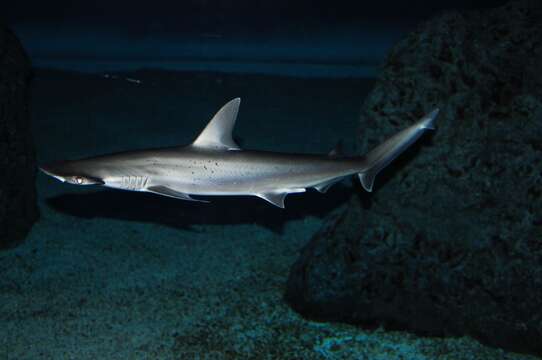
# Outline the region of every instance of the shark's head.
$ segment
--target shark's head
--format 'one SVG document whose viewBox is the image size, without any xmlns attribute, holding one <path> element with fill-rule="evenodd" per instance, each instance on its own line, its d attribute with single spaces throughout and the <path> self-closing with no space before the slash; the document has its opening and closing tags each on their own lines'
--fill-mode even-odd
<svg viewBox="0 0 542 360">
<path fill-rule="evenodd" d="M 90 171 L 84 161 L 63 161 L 61 162 L 53 163 L 42 166 L 40 168 L 44 173 L 57 179 L 60 181 L 77 185 L 104 185 L 105 182 L 98 176 Z"/>
</svg>

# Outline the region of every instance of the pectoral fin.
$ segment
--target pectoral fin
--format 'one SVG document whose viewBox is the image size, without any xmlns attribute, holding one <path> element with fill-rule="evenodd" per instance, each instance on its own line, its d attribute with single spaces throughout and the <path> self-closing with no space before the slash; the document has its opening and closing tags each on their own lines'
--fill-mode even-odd
<svg viewBox="0 0 542 360">
<path fill-rule="evenodd" d="M 161 185 L 157 186 L 152 186 L 148 188 L 147 189 L 148 192 L 154 193 L 156 194 L 174 198 L 191 201 L 204 202 L 209 202 L 209 201 L 197 199 L 192 198 L 190 195 L 185 193 L 179 192 L 168 187 Z"/>
</svg>

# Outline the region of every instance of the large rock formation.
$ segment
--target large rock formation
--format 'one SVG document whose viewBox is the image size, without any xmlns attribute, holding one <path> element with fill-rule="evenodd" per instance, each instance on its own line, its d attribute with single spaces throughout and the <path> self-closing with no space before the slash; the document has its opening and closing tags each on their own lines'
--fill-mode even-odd
<svg viewBox="0 0 542 360">
<path fill-rule="evenodd" d="M 35 181 L 36 166 L 33 142 L 31 137 L 29 117 L 29 81 L 31 69 L 29 60 L 17 38 L 8 30 L 0 26 L 0 249 L 11 247 L 17 244 L 23 239 L 38 216 L 36 200 Z"/>
<path fill-rule="evenodd" d="M 361 147 L 366 151 L 386 137 L 405 127 L 435 106 L 443 107 L 434 136 L 429 136 L 376 178 L 376 192 L 351 199 L 347 210 L 335 218 L 311 240 L 292 269 L 285 298 L 303 315 L 319 319 L 386 326 L 431 335 L 472 335 L 486 343 L 512 350 L 542 354 L 542 13 L 540 2 L 520 1 L 486 12 L 449 12 L 426 23 L 396 46 L 391 52 L 376 87 L 364 104 L 361 120 Z"/>
</svg>

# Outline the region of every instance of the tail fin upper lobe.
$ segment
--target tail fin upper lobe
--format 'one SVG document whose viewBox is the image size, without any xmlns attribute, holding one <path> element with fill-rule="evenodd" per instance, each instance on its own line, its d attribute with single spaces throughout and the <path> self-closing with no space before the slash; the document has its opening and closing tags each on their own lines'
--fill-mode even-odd
<svg viewBox="0 0 542 360">
<path fill-rule="evenodd" d="M 373 187 L 375 177 L 378 173 L 411 145 L 427 130 L 435 130 L 434 122 L 440 110 L 437 108 L 409 127 L 394 135 L 378 146 L 366 155 L 364 159 L 364 171 L 357 174 L 363 187 L 366 191 L 371 192 Z"/>
</svg>

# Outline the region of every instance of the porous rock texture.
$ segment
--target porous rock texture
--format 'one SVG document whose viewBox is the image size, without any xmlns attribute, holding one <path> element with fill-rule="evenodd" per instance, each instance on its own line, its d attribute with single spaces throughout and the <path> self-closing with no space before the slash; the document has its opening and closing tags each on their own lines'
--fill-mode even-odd
<svg viewBox="0 0 542 360">
<path fill-rule="evenodd" d="M 542 354 L 542 17 L 541 2 L 517 1 L 492 10 L 469 12 L 447 12 L 427 22 L 392 49 L 375 88 L 364 103 L 360 124 L 361 147 L 365 152 L 390 135 L 405 127 L 436 106 L 442 107 L 435 134 L 428 135 L 377 177 L 375 193 L 354 196 L 343 213 L 332 218 L 304 249 L 291 271 L 286 293 L 286 300 L 303 315 L 316 319 L 385 326 L 433 336 L 470 335 L 488 344 L 516 351 Z"/>
<path fill-rule="evenodd" d="M 19 41 L 12 32 L 0 25 L 0 249 L 10 248 L 20 243 L 38 217 L 35 184 L 36 165 L 33 141 L 31 135 L 29 115 L 29 83 L 31 72 L 30 62 Z"/>
</svg>

